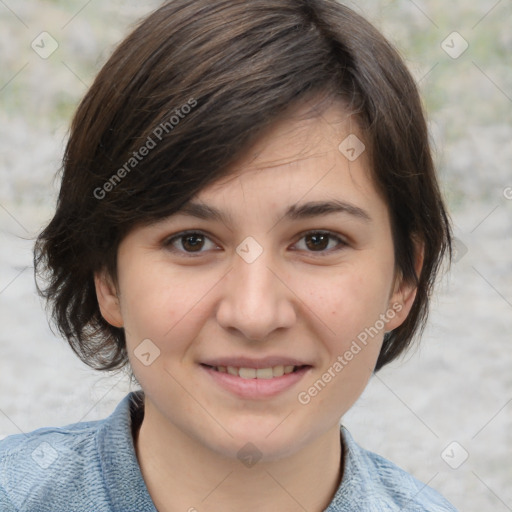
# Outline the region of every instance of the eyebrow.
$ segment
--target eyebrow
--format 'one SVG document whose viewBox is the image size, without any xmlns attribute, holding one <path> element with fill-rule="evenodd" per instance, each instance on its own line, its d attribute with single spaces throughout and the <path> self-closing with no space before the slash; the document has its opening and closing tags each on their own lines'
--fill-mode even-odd
<svg viewBox="0 0 512 512">
<path fill-rule="evenodd" d="M 338 213 L 346 214 L 354 217 L 367 223 L 372 221 L 370 215 L 363 209 L 345 201 L 337 200 L 331 200 L 327 201 L 315 201 L 299 204 L 290 205 L 283 215 L 279 215 L 275 222 L 285 219 L 292 220 L 300 220 Z M 199 218 L 205 220 L 215 220 L 228 225 L 233 225 L 233 218 L 228 212 L 224 212 L 210 205 L 190 201 L 181 207 L 175 214 L 180 215 L 184 215 Z"/>
</svg>

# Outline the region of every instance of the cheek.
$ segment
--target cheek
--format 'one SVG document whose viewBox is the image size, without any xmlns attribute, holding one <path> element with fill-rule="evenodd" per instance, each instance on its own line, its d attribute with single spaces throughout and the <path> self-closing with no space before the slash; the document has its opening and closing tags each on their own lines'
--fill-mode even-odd
<svg viewBox="0 0 512 512">
<path fill-rule="evenodd" d="M 309 289 L 308 295 L 309 307 L 321 317 L 329 327 L 339 349 L 343 349 L 346 342 L 356 337 L 363 330 L 374 325 L 378 319 L 380 314 L 384 313 L 388 305 L 388 296 L 390 284 L 389 275 L 380 269 L 365 265 L 352 265 L 332 274 L 321 283 L 312 281 L 308 283 Z"/>
<path fill-rule="evenodd" d="M 149 265 L 146 261 L 145 265 L 133 265 L 125 269 L 125 275 L 122 304 L 122 312 L 126 327 L 127 341 L 132 347 L 143 339 L 148 338 L 155 342 L 162 351 L 175 350 L 179 348 L 179 340 L 187 340 L 186 331 L 192 329 L 197 323 L 197 317 L 200 311 L 201 298 L 205 297 L 210 286 L 203 280 L 194 280 L 186 273 L 171 272 L 168 267 L 157 262 Z M 171 338 L 174 343 L 168 343 Z"/>
<path fill-rule="evenodd" d="M 379 317 L 387 311 L 387 302 L 392 273 L 390 262 L 378 261 L 374 258 L 365 258 L 361 255 L 357 262 L 345 266 L 330 274 L 328 279 L 306 281 L 309 286 L 308 305 L 329 327 L 328 333 L 322 336 L 324 355 L 322 359 L 322 366 L 308 385 L 321 388 L 326 383 L 327 392 L 318 393 L 317 406 L 325 409 L 335 416 L 349 409 L 361 394 L 371 376 L 381 349 L 385 325 Z"/>
<path fill-rule="evenodd" d="M 352 406 L 362 393 L 372 375 L 383 342 L 383 332 L 381 324 L 377 324 L 380 315 L 385 311 L 384 300 L 386 293 L 383 281 L 379 281 L 376 276 L 352 272 L 348 272 L 330 281 L 329 288 L 322 289 L 318 287 L 311 290 L 309 296 L 311 308 L 323 319 L 329 328 L 328 334 L 322 337 L 322 351 L 321 366 L 302 388 L 303 395 L 298 398 L 309 398 L 315 404 L 309 413 L 315 415 L 321 413 L 335 422 Z"/>
</svg>

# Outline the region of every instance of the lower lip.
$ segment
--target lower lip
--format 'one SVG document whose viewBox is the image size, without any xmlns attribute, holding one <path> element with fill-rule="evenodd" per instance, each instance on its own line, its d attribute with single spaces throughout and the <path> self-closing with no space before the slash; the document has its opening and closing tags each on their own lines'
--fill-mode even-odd
<svg viewBox="0 0 512 512">
<path fill-rule="evenodd" d="M 235 395 L 241 398 L 248 399 L 263 399 L 275 396 L 289 389 L 299 382 L 309 371 L 312 367 L 308 366 L 300 369 L 294 372 L 270 379 L 244 379 L 240 377 L 226 373 L 220 372 L 208 366 L 200 365 L 203 370 L 207 372 L 218 385 Z"/>
</svg>

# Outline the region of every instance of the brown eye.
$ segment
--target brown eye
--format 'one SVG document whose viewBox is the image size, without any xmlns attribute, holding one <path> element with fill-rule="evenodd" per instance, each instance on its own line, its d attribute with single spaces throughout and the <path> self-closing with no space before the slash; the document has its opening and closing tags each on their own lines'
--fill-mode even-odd
<svg viewBox="0 0 512 512">
<path fill-rule="evenodd" d="M 309 249 L 314 251 L 319 250 L 325 250 L 329 243 L 330 235 L 321 233 L 317 233 L 315 234 L 308 235 L 305 237 L 306 241 L 306 245 Z"/>
<path fill-rule="evenodd" d="M 201 249 L 201 248 L 204 243 L 204 236 L 196 234 L 192 234 L 188 235 L 181 236 L 181 244 L 184 249 L 191 252 L 196 252 Z"/>
<path fill-rule="evenodd" d="M 345 241 L 338 236 L 330 232 L 318 231 L 311 231 L 311 232 L 304 234 L 297 245 L 300 245 L 303 239 L 305 247 L 299 247 L 299 249 L 309 252 L 318 253 L 319 256 L 327 255 L 342 249 L 348 245 Z M 337 243 L 332 244 L 333 241 Z"/>
<path fill-rule="evenodd" d="M 184 254 L 195 254 L 200 255 L 208 249 L 215 248 L 216 246 L 206 235 L 200 232 L 182 232 L 165 240 L 163 244 L 165 248 L 172 252 Z M 207 247 L 209 243 L 211 247 Z"/>
</svg>

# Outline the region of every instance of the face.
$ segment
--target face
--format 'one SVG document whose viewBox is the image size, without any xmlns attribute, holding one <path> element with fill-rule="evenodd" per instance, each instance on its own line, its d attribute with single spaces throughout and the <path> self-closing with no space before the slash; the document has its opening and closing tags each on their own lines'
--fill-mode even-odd
<svg viewBox="0 0 512 512">
<path fill-rule="evenodd" d="M 101 312 L 111 324 L 124 327 L 131 366 L 146 395 L 146 421 L 224 456 L 233 457 L 249 441 L 269 460 L 293 454 L 337 430 L 340 418 L 359 397 L 371 376 L 385 333 L 402 324 L 414 300 L 414 289 L 396 279 L 389 210 L 372 182 L 365 151 L 357 157 L 354 135 L 363 138 L 354 121 L 340 105 L 336 103 L 320 116 L 303 119 L 292 116 L 277 123 L 230 171 L 228 176 L 201 191 L 184 210 L 154 224 L 132 230 L 119 246 L 117 288 L 103 274 L 95 277 Z M 348 150 L 339 144 L 352 134 Z"/>
</svg>

